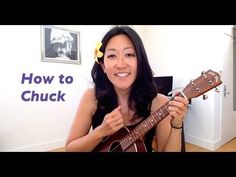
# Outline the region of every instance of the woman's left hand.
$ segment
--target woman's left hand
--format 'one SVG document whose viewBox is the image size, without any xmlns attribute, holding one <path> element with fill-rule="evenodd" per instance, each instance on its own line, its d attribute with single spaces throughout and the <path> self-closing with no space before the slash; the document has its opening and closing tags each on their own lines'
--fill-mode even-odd
<svg viewBox="0 0 236 177">
<path fill-rule="evenodd" d="M 171 125 L 173 125 L 175 127 L 181 127 L 182 125 L 182 123 L 187 111 L 187 106 L 189 102 L 188 100 L 182 97 L 177 96 L 173 99 L 175 100 L 169 101 L 169 107 L 168 107 L 170 114 L 172 118 L 171 121 Z"/>
</svg>

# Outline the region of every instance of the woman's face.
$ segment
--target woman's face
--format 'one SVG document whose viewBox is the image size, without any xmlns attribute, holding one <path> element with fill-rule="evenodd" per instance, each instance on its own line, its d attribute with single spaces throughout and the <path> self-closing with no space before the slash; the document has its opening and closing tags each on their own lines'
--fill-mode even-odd
<svg viewBox="0 0 236 177">
<path fill-rule="evenodd" d="M 106 74 L 108 78 L 113 84 L 116 90 L 121 90 L 128 91 L 135 80 L 137 75 L 137 59 L 135 50 L 131 40 L 125 35 L 121 34 L 122 35 L 117 35 L 113 37 L 109 40 L 105 50 L 104 57 L 104 64 L 102 64 L 103 69 Z"/>
</svg>

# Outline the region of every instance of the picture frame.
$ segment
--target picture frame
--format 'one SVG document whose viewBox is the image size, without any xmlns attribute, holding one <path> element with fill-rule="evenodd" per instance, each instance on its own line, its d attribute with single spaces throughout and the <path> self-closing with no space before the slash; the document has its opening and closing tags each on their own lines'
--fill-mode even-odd
<svg viewBox="0 0 236 177">
<path fill-rule="evenodd" d="M 80 32 L 73 31 L 65 28 L 55 27 L 57 26 L 52 26 L 42 25 L 41 28 L 41 43 L 42 55 L 41 60 L 44 62 L 51 62 L 62 63 L 75 64 L 79 65 L 81 64 L 80 45 Z"/>
</svg>

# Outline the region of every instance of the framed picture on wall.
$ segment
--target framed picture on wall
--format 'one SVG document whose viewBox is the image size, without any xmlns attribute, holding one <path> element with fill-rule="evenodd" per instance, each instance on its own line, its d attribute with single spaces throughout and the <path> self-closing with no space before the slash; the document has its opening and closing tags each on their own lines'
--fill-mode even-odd
<svg viewBox="0 0 236 177">
<path fill-rule="evenodd" d="M 53 26 L 48 26 L 42 25 L 41 28 L 41 39 L 42 57 L 42 61 L 51 62 L 64 63 L 77 64 L 81 64 L 80 49 L 80 33 L 63 28 L 61 28 Z"/>
</svg>

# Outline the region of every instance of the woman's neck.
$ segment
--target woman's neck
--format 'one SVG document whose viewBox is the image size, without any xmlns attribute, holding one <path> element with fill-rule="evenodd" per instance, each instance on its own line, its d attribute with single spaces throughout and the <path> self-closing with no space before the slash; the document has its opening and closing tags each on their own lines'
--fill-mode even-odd
<svg viewBox="0 0 236 177">
<path fill-rule="evenodd" d="M 118 105 L 122 106 L 121 107 L 121 111 L 124 121 L 125 126 L 127 126 L 132 125 L 137 123 L 141 120 L 143 119 L 132 120 L 133 117 L 135 112 L 132 108 L 129 107 L 128 101 L 130 93 L 129 91 L 120 90 L 116 90 L 116 91 L 118 98 Z"/>
<path fill-rule="evenodd" d="M 123 90 L 115 89 L 118 99 L 118 104 L 122 106 L 122 107 L 126 106 L 124 107 L 128 107 L 128 103 L 129 95 L 130 94 L 129 90 Z"/>
</svg>

